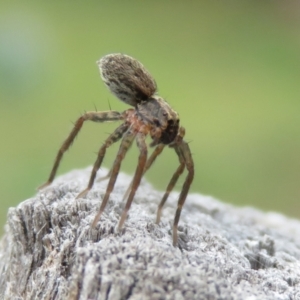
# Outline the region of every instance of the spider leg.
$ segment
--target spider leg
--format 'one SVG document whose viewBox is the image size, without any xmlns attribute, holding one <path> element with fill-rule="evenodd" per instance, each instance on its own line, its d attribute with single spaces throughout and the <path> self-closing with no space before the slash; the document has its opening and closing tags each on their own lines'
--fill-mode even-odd
<svg viewBox="0 0 300 300">
<path fill-rule="evenodd" d="M 147 161 L 144 169 L 143 174 L 143 176 L 146 172 L 152 165 L 156 159 L 158 155 L 162 152 L 165 146 L 164 144 L 159 144 L 152 153 L 150 157 L 149 157 Z M 125 200 L 128 196 L 131 190 L 132 184 L 132 180 L 131 182 L 125 193 L 123 197 L 123 200 Z"/>
<path fill-rule="evenodd" d="M 165 146 L 164 144 L 159 144 L 161 145 L 158 145 L 152 153 L 150 157 L 148 159 L 146 163 L 145 168 L 143 174 L 150 168 L 156 159 L 158 155 L 162 152 Z"/>
<path fill-rule="evenodd" d="M 180 164 L 179 166 L 173 175 L 168 185 L 165 193 L 158 207 L 156 220 L 156 224 L 158 224 L 160 221 L 161 216 L 162 212 L 162 209 L 165 203 L 168 198 L 170 193 L 173 189 L 180 175 L 183 173 L 185 165 L 185 161 L 183 155 L 179 150 L 180 149 L 176 148 L 174 149 L 178 156 Z"/>
<path fill-rule="evenodd" d="M 186 199 L 189 189 L 194 177 L 194 165 L 192 157 L 188 143 L 182 140 L 179 144 L 175 145 L 174 148 L 178 150 L 177 154 L 179 153 L 178 152 L 183 156 L 188 173 L 184 183 L 178 200 L 177 209 L 175 215 L 173 227 L 173 246 L 176 247 L 178 238 L 177 228 L 180 217 L 181 211 Z"/>
<path fill-rule="evenodd" d="M 108 173 L 104 176 L 99 178 L 98 180 L 97 178 L 97 182 L 100 182 L 105 180 L 109 178 L 110 178 L 112 169 L 110 169 Z"/>
<path fill-rule="evenodd" d="M 116 111 L 106 111 L 102 112 L 88 112 L 84 113 L 81 117 L 77 119 L 71 132 L 60 148 L 55 159 L 55 161 L 49 177 L 46 183 L 45 183 L 37 189 L 41 189 L 51 184 L 54 178 L 64 153 L 65 153 L 73 142 L 78 133 L 83 125 L 84 121 L 91 120 L 89 121 L 98 122 L 103 122 L 121 120 L 124 118 L 122 114 Z"/>
<path fill-rule="evenodd" d="M 95 227 L 103 212 L 105 208 L 108 201 L 110 195 L 114 187 L 120 169 L 121 163 L 136 136 L 136 132 L 135 132 L 131 129 L 129 129 L 124 135 L 119 148 L 116 159 L 115 159 L 110 178 L 106 191 L 99 210 L 93 221 L 92 226 L 93 227 Z"/>
<path fill-rule="evenodd" d="M 78 194 L 76 198 L 77 199 L 85 196 L 92 187 L 94 183 L 97 172 L 99 169 L 101 165 L 106 152 L 106 149 L 121 138 L 127 130 L 128 130 L 129 126 L 127 123 L 123 123 L 106 139 L 104 143 L 100 149 L 98 153 L 97 159 L 94 164 L 90 177 L 89 182 L 87 188 Z M 108 175 L 110 175 L 110 171 Z"/>
<path fill-rule="evenodd" d="M 141 179 L 145 168 L 147 157 L 147 146 L 145 140 L 145 134 L 141 132 L 139 132 L 136 137 L 137 145 L 139 149 L 140 153 L 137 166 L 132 183 L 130 193 L 128 198 L 120 220 L 118 225 L 118 229 L 120 230 L 125 221 L 128 211 L 129 210 L 134 197 L 137 189 L 140 184 Z"/>
<path fill-rule="evenodd" d="M 182 127 L 180 127 L 178 134 L 174 142 L 169 145 L 170 147 L 174 148 L 175 151 L 179 159 L 180 166 L 179 164 L 179 166 L 173 175 L 168 185 L 165 193 L 158 207 L 156 221 L 157 225 L 160 221 L 161 216 L 162 212 L 162 209 L 171 192 L 176 184 L 177 181 L 180 175 L 183 173 L 185 165 L 185 161 L 183 155 L 179 149 L 173 146 L 183 143 L 182 142 L 183 138 L 185 134 L 185 129 Z"/>
</svg>

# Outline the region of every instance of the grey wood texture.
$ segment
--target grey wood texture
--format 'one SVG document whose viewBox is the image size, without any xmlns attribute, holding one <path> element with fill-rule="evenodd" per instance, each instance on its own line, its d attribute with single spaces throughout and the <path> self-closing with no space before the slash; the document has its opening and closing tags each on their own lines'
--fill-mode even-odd
<svg viewBox="0 0 300 300">
<path fill-rule="evenodd" d="M 265 213 L 252 208 L 239 208 L 219 202 L 211 197 L 197 194 L 189 194 L 183 210 L 179 228 L 179 248 L 172 247 L 172 225 L 178 193 L 172 193 L 163 212 L 162 221 L 158 226 L 154 223 L 157 206 L 163 194 L 155 190 L 151 185 L 144 181 L 139 189 L 122 232 L 117 233 L 115 229 L 122 211 L 123 204 L 122 197 L 132 177 L 121 174 L 104 213 L 95 229 L 91 229 L 90 225 L 98 209 L 108 181 L 96 182 L 94 189 L 83 199 L 74 199 L 78 192 L 85 188 L 89 177 L 90 168 L 85 170 L 71 172 L 57 179 L 53 185 L 15 207 L 9 209 L 5 233 L 0 242 L 0 299 L 183 299 L 300 299 L 300 222 L 275 213 Z M 100 176 L 104 175 L 107 170 L 101 170 Z"/>
</svg>

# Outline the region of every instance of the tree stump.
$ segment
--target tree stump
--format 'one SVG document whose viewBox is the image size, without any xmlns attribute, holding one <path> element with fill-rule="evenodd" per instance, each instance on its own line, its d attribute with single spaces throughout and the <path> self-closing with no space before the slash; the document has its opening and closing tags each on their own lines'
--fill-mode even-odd
<svg viewBox="0 0 300 300">
<path fill-rule="evenodd" d="M 144 181 L 139 188 L 122 231 L 115 232 L 124 204 L 122 198 L 131 180 L 129 176 L 120 174 L 106 209 L 96 227 L 92 229 L 91 224 L 100 204 L 107 185 L 107 181 L 97 182 L 85 199 L 75 199 L 76 195 L 85 188 L 89 177 L 90 168 L 82 171 L 73 171 L 59 178 L 49 187 L 37 193 L 35 197 L 24 201 L 15 208 L 9 209 L 5 233 L 0 242 L 0 299 L 152 299 L 273 299 L 300 299 L 300 222 L 276 213 L 265 213 L 252 208 L 239 208 L 224 204 L 210 197 L 197 194 L 189 194 L 182 212 L 179 229 L 179 248 L 172 247 L 172 227 L 178 195 L 176 192 L 172 193 L 163 211 L 162 219 L 159 225 L 155 224 L 156 209 L 163 193 L 154 190 L 152 186 Z M 99 177 L 105 175 L 106 170 L 101 170 Z"/>
</svg>

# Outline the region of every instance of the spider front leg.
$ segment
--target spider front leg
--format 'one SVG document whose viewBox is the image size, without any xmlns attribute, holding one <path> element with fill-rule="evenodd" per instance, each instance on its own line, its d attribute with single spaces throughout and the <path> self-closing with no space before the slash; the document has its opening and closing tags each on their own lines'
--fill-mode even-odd
<svg viewBox="0 0 300 300">
<path fill-rule="evenodd" d="M 102 146 L 99 151 L 97 156 L 97 160 L 95 162 L 91 173 L 89 182 L 87 188 L 77 195 L 76 199 L 80 198 L 86 195 L 88 192 L 92 187 L 94 183 L 96 175 L 101 165 L 106 152 L 106 149 L 121 138 L 128 129 L 129 127 L 128 123 L 124 123 L 121 125 L 107 138 Z M 110 171 L 109 174 L 111 173 Z"/>
<path fill-rule="evenodd" d="M 136 134 L 133 130 L 129 128 L 129 130 L 125 133 L 120 145 L 119 150 L 112 169 L 110 179 L 107 187 L 106 192 L 102 201 L 99 211 L 95 217 L 93 222 L 91 227 L 95 227 L 101 216 L 105 208 L 108 201 L 110 195 L 114 187 L 120 169 L 121 163 L 125 156 L 132 143 L 135 138 Z"/>
<path fill-rule="evenodd" d="M 178 238 L 178 234 L 177 229 L 180 217 L 181 211 L 186 199 L 189 189 L 194 177 L 194 165 L 192 157 L 189 146 L 186 142 L 182 140 L 179 144 L 174 146 L 175 150 L 178 155 L 183 157 L 188 173 L 179 196 L 177 208 L 174 220 L 173 229 L 173 246 L 176 247 Z"/>
<path fill-rule="evenodd" d="M 61 160 L 63 156 L 63 155 L 68 149 L 73 142 L 78 133 L 82 127 L 84 122 L 88 120 L 95 122 L 103 122 L 121 120 L 124 118 L 122 114 L 116 111 L 105 111 L 101 112 L 87 112 L 82 115 L 75 123 L 73 129 L 58 151 L 54 164 L 47 182 L 40 186 L 38 189 L 41 189 L 51 184 L 55 176 Z"/>
<path fill-rule="evenodd" d="M 135 172 L 131 187 L 130 193 L 128 198 L 120 220 L 118 225 L 118 229 L 120 230 L 125 221 L 128 211 L 129 210 L 134 197 L 137 189 L 140 184 L 141 179 L 145 168 L 147 157 L 147 146 L 145 140 L 145 134 L 140 132 L 139 134 L 138 132 L 136 139 L 137 141 L 137 145 L 139 149 L 140 153 L 138 161 L 138 165 Z"/>
<path fill-rule="evenodd" d="M 173 175 L 168 185 L 165 193 L 158 207 L 156 220 L 156 224 L 159 224 L 162 212 L 162 209 L 169 196 L 170 193 L 173 189 L 180 175 L 183 173 L 185 165 L 184 157 L 183 156 L 179 150 L 179 149 L 176 148 L 174 149 L 178 156 L 180 164 L 179 166 Z"/>
</svg>

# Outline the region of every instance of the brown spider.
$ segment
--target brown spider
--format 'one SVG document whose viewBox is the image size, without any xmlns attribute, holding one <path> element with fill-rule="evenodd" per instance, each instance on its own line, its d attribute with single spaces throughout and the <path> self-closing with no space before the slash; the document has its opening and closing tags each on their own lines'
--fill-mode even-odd
<svg viewBox="0 0 300 300">
<path fill-rule="evenodd" d="M 177 229 L 182 209 L 194 176 L 194 165 L 188 144 L 183 139 L 185 132 L 184 128 L 179 126 L 179 116 L 162 98 L 155 94 L 157 89 L 155 81 L 149 73 L 140 62 L 129 56 L 122 54 L 109 54 L 100 59 L 97 63 L 99 66 L 102 79 L 110 90 L 117 98 L 134 107 L 121 113 L 116 111 L 88 112 L 84 113 L 76 122 L 73 129 L 58 151 L 51 173 L 47 182 L 38 188 L 41 189 L 52 183 L 64 152 L 69 148 L 85 121 L 102 122 L 122 120 L 123 122 L 105 141 L 98 153 L 87 188 L 79 194 L 77 198 L 83 197 L 93 186 L 96 174 L 102 163 L 107 148 L 122 138 L 120 147 L 112 168 L 107 176 L 109 181 L 100 209 L 93 222 L 93 228 L 97 223 L 104 210 L 115 184 L 122 161 L 135 138 L 140 152 L 138 163 L 133 179 L 125 195 L 127 201 L 117 228 L 121 229 L 143 175 L 147 171 L 166 145 L 173 148 L 179 157 L 179 166 L 171 178 L 157 211 L 156 223 L 159 223 L 163 206 L 182 172 L 187 168 L 188 173 L 178 200 L 178 204 L 173 225 L 173 245 L 176 246 L 178 238 Z M 157 146 L 147 161 L 147 147 L 145 139 L 149 133 L 152 139 L 150 147 Z"/>
</svg>

